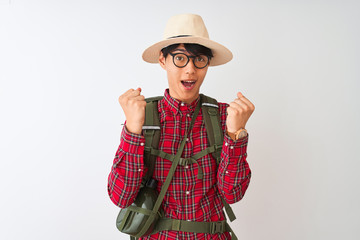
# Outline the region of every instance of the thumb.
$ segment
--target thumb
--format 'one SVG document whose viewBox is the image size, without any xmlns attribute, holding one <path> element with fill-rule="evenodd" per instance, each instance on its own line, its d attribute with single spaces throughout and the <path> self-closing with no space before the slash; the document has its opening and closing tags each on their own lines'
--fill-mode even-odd
<svg viewBox="0 0 360 240">
<path fill-rule="evenodd" d="M 140 94 L 142 90 L 139 86 L 136 90 L 140 92 Z"/>
</svg>

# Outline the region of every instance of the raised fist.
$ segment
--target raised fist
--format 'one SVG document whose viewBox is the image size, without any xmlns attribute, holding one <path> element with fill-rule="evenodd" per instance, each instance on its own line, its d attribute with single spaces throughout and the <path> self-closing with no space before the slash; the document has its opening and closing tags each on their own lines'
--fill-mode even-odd
<svg viewBox="0 0 360 240">
<path fill-rule="evenodd" d="M 144 125 L 145 117 L 145 112 L 146 102 L 144 96 L 140 94 L 141 92 L 141 88 L 137 88 L 136 90 L 132 89 L 130 89 L 120 96 L 118 100 L 121 106 L 126 117 L 126 127 L 128 131 L 137 134 L 141 134 L 143 123 Z"/>
<path fill-rule="evenodd" d="M 227 117 L 226 121 L 227 131 L 231 133 L 233 133 L 237 131 L 242 128 L 245 128 L 245 126 L 248 120 L 255 109 L 255 107 L 247 98 L 242 95 L 242 93 L 238 92 L 237 97 L 234 101 L 230 103 L 228 108 L 227 109 L 228 116 Z"/>
</svg>

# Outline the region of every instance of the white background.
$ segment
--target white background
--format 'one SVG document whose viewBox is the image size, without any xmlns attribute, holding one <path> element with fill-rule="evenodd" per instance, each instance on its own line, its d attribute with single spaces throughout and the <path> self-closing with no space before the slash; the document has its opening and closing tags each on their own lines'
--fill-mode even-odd
<svg viewBox="0 0 360 240">
<path fill-rule="evenodd" d="M 162 95 L 167 85 L 165 72 L 156 64 L 142 62 L 141 55 L 145 48 L 160 40 L 166 23 L 170 16 L 181 13 L 197 13 L 203 17 L 212 39 L 221 43 L 233 51 L 234 59 L 226 65 L 210 68 L 201 91 L 223 102 L 233 101 L 238 90 L 254 102 L 256 109 L 247 126 L 250 136 L 248 158 L 253 174 L 249 188 L 243 200 L 234 205 L 237 219 L 232 225 L 240 240 L 360 239 L 359 143 L 360 129 L 359 69 L 360 63 L 360 5 L 358 1 L 260 1 L 126 1 L 104 0 L 0 0 L 0 7 L 0 222 L 0 239 L 8 240 L 79 239 L 91 240 L 106 239 L 129 239 L 116 230 L 115 221 L 118 209 L 107 196 L 107 178 L 119 141 L 124 116 L 117 101 L 118 96 L 127 89 L 141 86 L 146 97 Z"/>
</svg>

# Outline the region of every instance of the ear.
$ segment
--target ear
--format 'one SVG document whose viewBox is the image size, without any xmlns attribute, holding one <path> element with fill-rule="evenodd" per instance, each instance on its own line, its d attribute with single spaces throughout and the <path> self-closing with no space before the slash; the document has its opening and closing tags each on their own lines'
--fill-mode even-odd
<svg viewBox="0 0 360 240">
<path fill-rule="evenodd" d="M 165 70 L 166 68 L 166 60 L 162 52 L 160 52 L 159 59 L 159 63 L 161 67 Z"/>
</svg>

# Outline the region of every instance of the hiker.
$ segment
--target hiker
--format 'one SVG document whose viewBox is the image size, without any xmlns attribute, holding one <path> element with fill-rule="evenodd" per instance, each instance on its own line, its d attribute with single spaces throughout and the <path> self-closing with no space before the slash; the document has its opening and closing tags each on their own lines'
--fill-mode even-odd
<svg viewBox="0 0 360 240">
<path fill-rule="evenodd" d="M 181 149 L 181 156 L 178 156 L 178 162 L 162 201 L 160 208 L 162 215 L 153 232 L 139 239 L 231 239 L 232 231 L 227 223 L 223 208 L 242 199 L 250 182 L 251 173 L 247 160 L 247 152 L 248 134 L 246 130 L 246 123 L 256 107 L 239 91 L 230 104 L 218 103 L 200 94 L 200 88 L 204 81 L 208 67 L 225 64 L 232 59 L 232 53 L 225 47 L 209 38 L 207 30 L 201 16 L 193 14 L 182 14 L 171 17 L 166 26 L 163 40 L 151 46 L 144 51 L 143 58 L 146 62 L 159 64 L 167 73 L 168 86 L 162 98 L 157 100 L 155 105 L 156 117 L 159 121 L 159 127 L 145 126 L 145 109 L 149 104 L 141 94 L 142 88 L 128 90 L 119 97 L 119 102 L 126 117 L 126 121 L 122 131 L 120 143 L 116 153 L 108 180 L 108 193 L 113 203 L 123 209 L 134 203 L 145 175 L 149 174 L 149 165 L 145 164 L 144 154 L 148 151 L 150 156 L 155 154 L 151 176 L 157 182 L 156 189 L 159 194 L 164 185 L 177 153 Z M 146 129 L 156 129 L 160 134 L 157 149 L 151 152 L 146 146 L 145 133 Z M 219 79 L 219 83 L 226 83 L 226 79 Z M 220 130 L 214 124 L 214 115 Z M 211 124 L 204 123 L 212 117 Z M 209 139 L 215 142 L 211 148 Z M 215 126 L 209 134 L 210 125 Z M 218 142 L 221 135 L 220 146 L 216 147 Z"/>
</svg>

